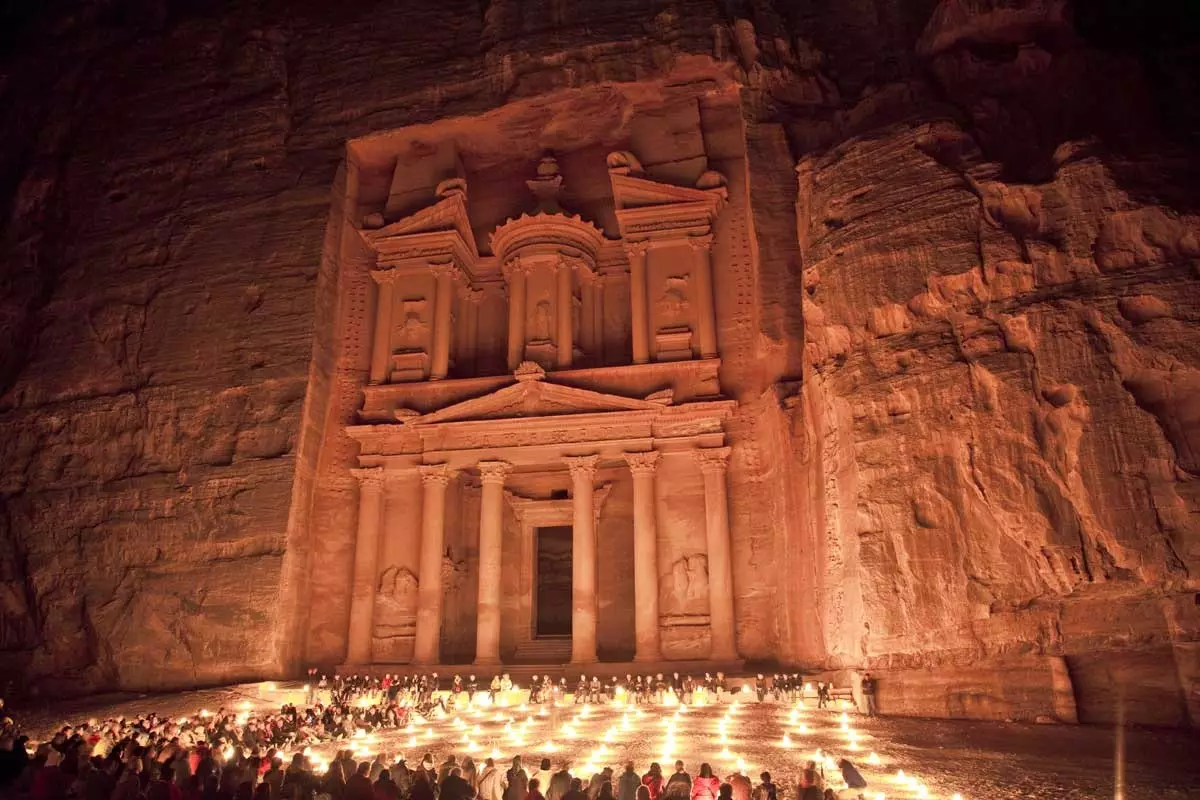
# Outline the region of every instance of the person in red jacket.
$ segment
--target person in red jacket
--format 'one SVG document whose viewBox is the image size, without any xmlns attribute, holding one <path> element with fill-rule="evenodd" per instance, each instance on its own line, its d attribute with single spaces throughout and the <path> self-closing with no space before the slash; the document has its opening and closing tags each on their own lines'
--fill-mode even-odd
<svg viewBox="0 0 1200 800">
<path fill-rule="evenodd" d="M 663 787 L 663 777 L 661 768 L 658 762 L 653 762 L 650 766 L 649 770 L 646 774 L 642 776 L 641 783 L 647 788 L 649 795 L 649 800 L 659 800 Z"/>
<path fill-rule="evenodd" d="M 711 766 L 706 762 L 701 765 L 699 774 L 693 781 L 691 793 L 691 800 L 718 800 L 720 781 L 713 775 Z"/>
</svg>

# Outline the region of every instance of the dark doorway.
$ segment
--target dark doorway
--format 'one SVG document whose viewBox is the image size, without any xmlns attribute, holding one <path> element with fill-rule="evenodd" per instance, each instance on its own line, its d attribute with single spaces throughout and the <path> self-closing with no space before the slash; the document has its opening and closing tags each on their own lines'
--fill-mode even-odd
<svg viewBox="0 0 1200 800">
<path fill-rule="evenodd" d="M 539 527 L 536 532 L 537 541 L 536 554 L 536 602 L 535 637 L 569 637 L 572 632 L 572 528 L 568 526 Z"/>
</svg>

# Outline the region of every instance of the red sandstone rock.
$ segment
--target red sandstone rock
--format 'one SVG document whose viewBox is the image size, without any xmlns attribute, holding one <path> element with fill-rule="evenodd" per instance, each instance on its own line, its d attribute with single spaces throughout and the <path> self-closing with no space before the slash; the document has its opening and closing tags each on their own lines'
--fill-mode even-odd
<svg viewBox="0 0 1200 800">
<path fill-rule="evenodd" d="M 273 18 L 254 12 L 171 21 L 136 39 L 117 29 L 67 26 L 64 48 L 36 44 L 9 59 L 1 166 L 17 179 L 4 232 L 0 426 L 0 666 L 31 686 L 63 691 L 173 687 L 283 674 L 300 664 L 345 658 L 358 497 L 347 475 L 359 452 L 345 428 L 393 408 L 362 403 L 370 353 L 347 341 L 345 319 L 366 308 L 371 255 L 356 227 L 369 212 L 388 224 L 430 204 L 443 180 L 464 173 L 476 241 L 522 210 L 531 169 L 545 150 L 558 152 L 570 207 L 615 239 L 618 231 L 606 156 L 630 150 L 655 181 L 692 187 L 707 168 L 725 176 L 729 201 L 713 225 L 719 385 L 739 406 L 727 421 L 735 605 L 740 655 L 816 668 L 877 670 L 884 709 L 907 713 L 1096 720 L 1112 717 L 1115 685 L 1133 702 L 1127 718 L 1171 725 L 1197 721 L 1197 526 L 1199 221 L 1194 214 L 1194 161 L 1161 141 L 1137 62 L 1106 56 L 1080 39 L 1065 3 L 941 2 L 928 19 L 890 2 L 868 16 L 840 7 L 805 17 L 784 7 L 729 19 L 707 6 L 668 11 L 631 1 L 561 6 L 493 1 L 484 13 L 434 4 Z M 611 560 L 600 562 L 598 638 L 602 654 L 632 655 L 632 487 L 615 476 L 598 528 Z M 703 493 L 699 471 L 660 506 L 660 608 L 669 617 L 706 615 L 695 533 Z M 442 651 L 469 660 L 475 648 L 474 547 L 479 491 L 465 486 L 446 523 L 450 558 Z M 374 644 L 378 660 L 409 657 L 407 605 L 419 567 L 412 549 L 385 545 Z M 503 336 L 476 351 L 480 394 L 508 384 Z M 604 364 L 625 363 L 633 343 L 627 316 L 605 309 Z M 680 659 L 707 653 L 708 637 L 664 630 L 663 649 Z M 502 592 L 505 613 L 526 614 L 515 574 Z M 420 414 L 466 398 L 433 388 Z M 655 388 L 616 383 L 604 391 L 641 399 Z M 392 497 L 398 507 L 420 507 L 419 488 Z M 613 308 L 629 307 L 628 289 L 615 286 Z M 503 320 L 501 298 L 481 313 Z M 619 247 L 607 266 L 625 270 Z"/>
</svg>

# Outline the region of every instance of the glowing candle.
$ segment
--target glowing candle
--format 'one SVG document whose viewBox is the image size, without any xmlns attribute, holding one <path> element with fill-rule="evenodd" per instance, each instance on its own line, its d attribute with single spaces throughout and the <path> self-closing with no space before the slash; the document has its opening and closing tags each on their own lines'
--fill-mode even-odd
<svg viewBox="0 0 1200 800">
<path fill-rule="evenodd" d="M 789 748 L 792 747 L 792 741 L 789 735 L 785 733 L 782 739 L 781 746 L 785 748 Z"/>
<path fill-rule="evenodd" d="M 867 759 L 869 764 L 874 765 L 878 765 L 882 762 L 878 754 L 874 752 L 871 752 Z"/>
</svg>

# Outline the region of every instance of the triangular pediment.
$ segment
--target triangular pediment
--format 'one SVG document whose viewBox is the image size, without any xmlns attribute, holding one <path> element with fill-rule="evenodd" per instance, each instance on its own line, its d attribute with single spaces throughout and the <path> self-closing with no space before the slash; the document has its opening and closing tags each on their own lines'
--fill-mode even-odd
<svg viewBox="0 0 1200 800">
<path fill-rule="evenodd" d="M 663 406 L 657 403 L 536 380 L 525 380 L 505 387 L 486 395 L 457 403 L 410 420 L 407 424 L 415 426 L 459 422 L 532 418 L 635 411 L 661 411 Z"/>
<path fill-rule="evenodd" d="M 661 183 L 644 178 L 631 175 L 610 174 L 614 197 L 618 209 L 624 209 L 691 203 L 709 204 L 716 207 L 723 198 L 720 193 L 712 189 L 693 188 Z"/>
<path fill-rule="evenodd" d="M 472 255 L 476 256 L 478 252 L 473 232 L 468 217 L 465 192 L 452 189 L 443 191 L 444 195 L 434 203 L 398 220 L 379 228 L 363 231 L 366 240 L 378 249 L 385 240 L 443 233 L 457 233 Z"/>
</svg>

